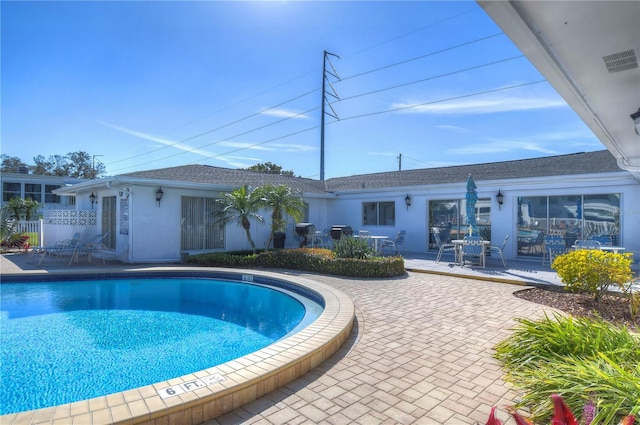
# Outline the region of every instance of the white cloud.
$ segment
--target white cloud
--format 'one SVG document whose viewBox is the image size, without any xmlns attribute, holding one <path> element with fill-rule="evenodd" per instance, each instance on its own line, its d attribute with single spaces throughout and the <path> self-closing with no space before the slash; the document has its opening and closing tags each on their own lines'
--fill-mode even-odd
<svg viewBox="0 0 640 425">
<path fill-rule="evenodd" d="M 299 112 L 291 111 L 283 109 L 263 109 L 261 112 L 262 114 L 276 117 L 285 118 L 305 119 L 309 119 L 309 116 Z"/>
<path fill-rule="evenodd" d="M 436 125 L 435 127 L 443 130 L 447 130 L 459 133 L 468 133 L 471 131 L 468 129 L 463 127 L 451 125 Z"/>
<path fill-rule="evenodd" d="M 503 140 L 489 140 L 489 141 L 473 145 L 460 146 L 456 148 L 447 150 L 447 154 L 454 155 L 494 154 L 504 153 L 525 150 L 523 151 L 535 152 L 553 155 L 559 154 L 559 152 L 553 149 L 548 148 L 542 143 L 515 141 L 513 140 L 501 139 Z"/>
<path fill-rule="evenodd" d="M 181 150 L 211 158 L 216 156 L 216 154 L 205 150 L 194 148 L 188 145 L 175 141 L 166 139 L 146 133 L 126 128 L 116 125 L 104 122 L 101 123 L 106 126 L 121 132 L 127 134 L 146 140 L 155 142 Z"/>
<path fill-rule="evenodd" d="M 223 146 L 235 148 L 262 151 L 294 152 L 303 152 L 316 151 L 318 148 L 311 146 L 299 144 L 272 143 L 266 144 L 253 144 L 249 142 L 243 142 L 221 141 L 218 146 Z"/>
<path fill-rule="evenodd" d="M 406 102 L 399 102 L 392 105 L 394 109 L 404 108 L 403 111 L 409 113 L 440 114 L 483 114 L 504 112 L 556 108 L 563 107 L 568 108 L 567 104 L 561 99 L 557 97 L 547 97 L 520 95 L 507 95 L 489 94 L 482 96 L 434 103 Z"/>
<path fill-rule="evenodd" d="M 390 152 L 368 152 L 369 155 L 378 156 L 398 156 L 398 153 Z"/>
</svg>

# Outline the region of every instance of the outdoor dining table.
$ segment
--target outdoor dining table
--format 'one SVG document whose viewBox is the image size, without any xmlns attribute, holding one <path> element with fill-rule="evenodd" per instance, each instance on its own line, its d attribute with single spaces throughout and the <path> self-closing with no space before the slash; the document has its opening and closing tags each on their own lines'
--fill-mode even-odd
<svg viewBox="0 0 640 425">
<path fill-rule="evenodd" d="M 601 246 L 600 249 L 604 251 L 610 251 L 614 253 L 618 253 L 624 251 L 625 251 L 626 248 L 625 247 L 617 246 Z"/>
<path fill-rule="evenodd" d="M 355 237 L 360 238 L 370 239 L 373 241 L 373 245 L 375 252 L 379 251 L 379 242 L 380 240 L 389 239 L 389 237 L 388 236 L 380 235 L 369 235 L 365 236 L 361 235 L 355 235 Z"/>
<path fill-rule="evenodd" d="M 463 266 L 462 261 L 463 256 L 462 255 L 462 248 L 464 244 L 465 240 L 463 239 L 455 239 L 451 241 L 454 245 L 455 252 L 456 262 L 458 265 Z M 483 240 L 482 243 L 485 248 L 491 245 L 491 242 L 487 240 Z"/>
</svg>

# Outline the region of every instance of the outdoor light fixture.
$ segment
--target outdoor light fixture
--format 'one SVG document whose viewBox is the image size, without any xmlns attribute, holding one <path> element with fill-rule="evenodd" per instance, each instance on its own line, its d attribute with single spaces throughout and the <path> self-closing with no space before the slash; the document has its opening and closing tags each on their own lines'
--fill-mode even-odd
<svg viewBox="0 0 640 425">
<path fill-rule="evenodd" d="M 91 202 L 92 208 L 92 210 L 94 205 L 97 201 L 97 198 L 95 194 L 94 195 L 93 191 L 89 197 Z"/>
<path fill-rule="evenodd" d="M 405 201 L 407 209 L 408 210 L 411 205 L 412 200 L 409 194 L 407 194 L 405 198 Z"/>
<path fill-rule="evenodd" d="M 499 206 L 499 210 L 500 210 L 502 205 L 504 201 L 504 196 L 501 192 L 500 189 L 498 193 L 496 196 L 497 201 Z"/>
<path fill-rule="evenodd" d="M 158 203 L 159 208 L 160 206 L 160 202 L 163 196 L 163 192 L 160 186 L 156 192 L 155 191 L 156 196 L 156 200 Z"/>
<path fill-rule="evenodd" d="M 640 135 L 640 109 L 639 107 L 638 111 L 630 115 L 630 116 L 633 121 L 636 134 Z"/>
</svg>

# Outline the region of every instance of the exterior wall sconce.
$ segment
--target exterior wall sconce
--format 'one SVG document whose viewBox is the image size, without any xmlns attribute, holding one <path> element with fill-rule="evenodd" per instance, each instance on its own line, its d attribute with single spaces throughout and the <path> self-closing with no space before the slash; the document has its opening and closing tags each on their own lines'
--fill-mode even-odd
<svg viewBox="0 0 640 425">
<path fill-rule="evenodd" d="M 639 107 L 638 111 L 630 115 L 630 116 L 633 121 L 636 134 L 640 135 L 640 109 Z"/>
<path fill-rule="evenodd" d="M 160 186 L 156 192 L 155 191 L 156 196 L 156 200 L 158 203 L 158 207 L 160 207 L 160 202 L 163 196 L 163 192 Z"/>
<path fill-rule="evenodd" d="M 504 201 L 504 196 L 501 192 L 500 189 L 497 195 L 496 194 L 496 199 L 498 203 L 499 206 L 499 210 L 501 210 L 501 207 Z"/>
<path fill-rule="evenodd" d="M 92 208 L 93 209 L 94 204 L 97 203 L 97 199 L 96 195 L 92 192 L 90 196 L 89 197 L 91 202 Z"/>
<path fill-rule="evenodd" d="M 412 200 L 409 194 L 407 194 L 405 198 L 405 202 L 407 209 L 408 210 L 411 205 L 412 201 Z"/>
</svg>

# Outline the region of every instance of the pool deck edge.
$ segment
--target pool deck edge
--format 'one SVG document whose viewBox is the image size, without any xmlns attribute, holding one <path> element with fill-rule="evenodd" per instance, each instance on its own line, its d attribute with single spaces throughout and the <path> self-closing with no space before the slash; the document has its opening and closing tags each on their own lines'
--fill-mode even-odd
<svg viewBox="0 0 640 425">
<path fill-rule="evenodd" d="M 239 275 L 251 275 L 286 281 L 315 291 L 321 295 L 325 303 L 325 310 L 313 323 L 299 332 L 255 352 L 215 367 L 166 381 L 114 394 L 52 407 L 10 414 L 0 416 L 0 423 L 7 425 L 73 424 L 94 425 L 163 425 L 170 423 L 189 425 L 200 424 L 220 416 L 252 401 L 300 377 L 326 360 L 338 350 L 350 336 L 355 322 L 355 307 L 352 301 L 343 293 L 326 285 L 290 274 L 253 270 L 221 269 L 215 268 L 217 272 L 226 272 Z M 173 396 L 161 397 L 160 393 L 170 387 L 183 391 Z M 179 268 L 200 272 L 212 271 L 211 268 Z M 164 268 L 153 267 L 145 270 L 156 272 Z M 202 385 L 208 379 L 212 380 L 210 384 Z M 64 273 L 71 276 L 76 273 Z"/>
</svg>

